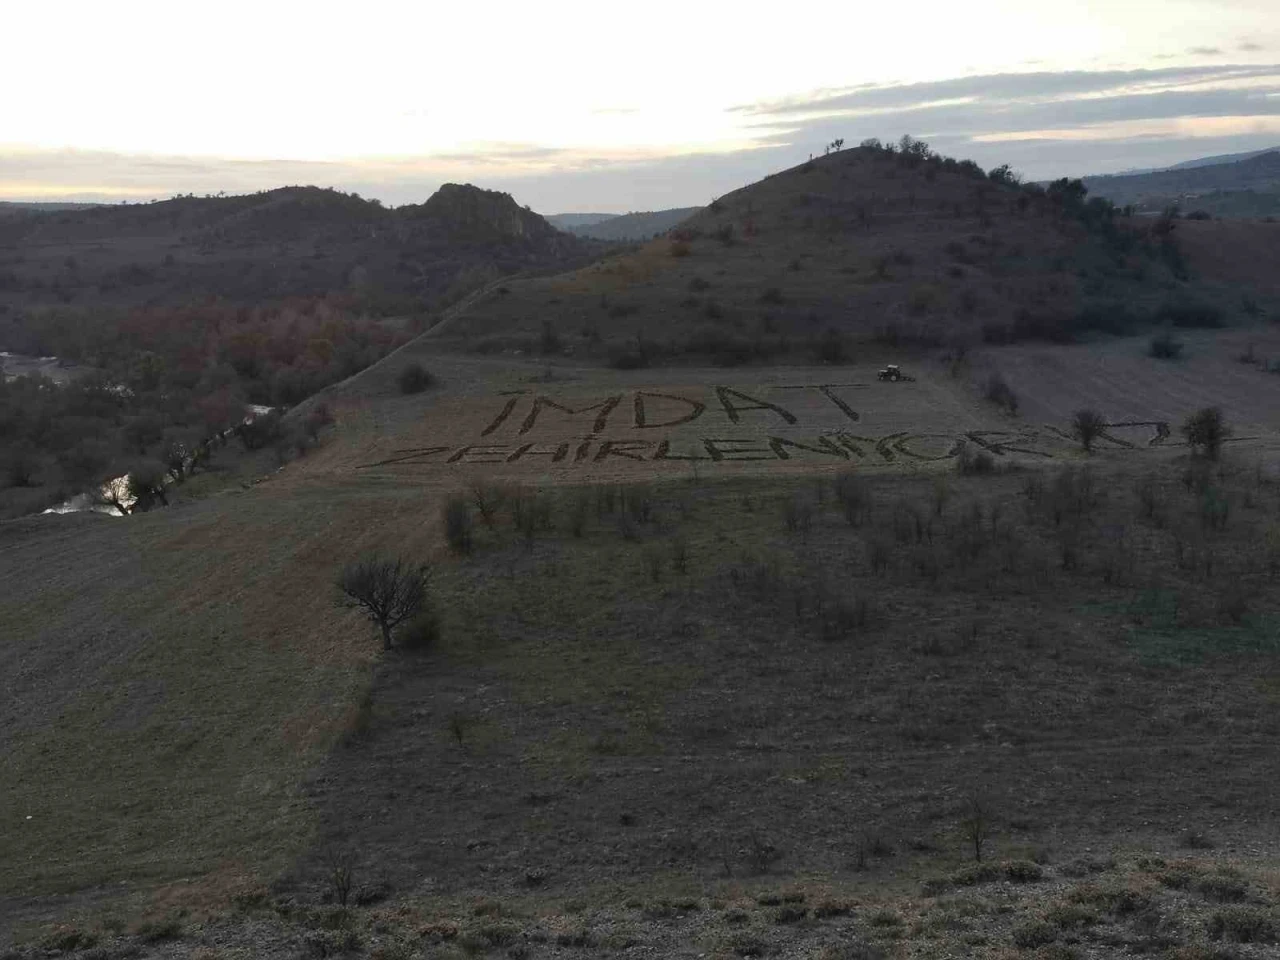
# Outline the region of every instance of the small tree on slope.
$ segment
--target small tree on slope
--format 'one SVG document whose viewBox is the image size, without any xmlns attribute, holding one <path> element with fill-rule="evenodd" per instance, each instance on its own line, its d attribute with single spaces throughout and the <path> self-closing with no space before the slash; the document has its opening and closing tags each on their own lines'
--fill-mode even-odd
<svg viewBox="0 0 1280 960">
<path fill-rule="evenodd" d="M 1072 423 L 1074 436 L 1079 440 L 1086 453 L 1091 452 L 1093 444 L 1104 432 L 1106 424 L 1102 416 L 1094 410 L 1088 409 L 1082 409 L 1075 412 Z"/>
<path fill-rule="evenodd" d="M 338 576 L 336 584 L 343 596 L 337 602 L 343 607 L 364 609 L 369 620 L 377 624 L 381 630 L 384 651 L 392 647 L 392 632 L 394 628 L 420 611 L 426 602 L 430 573 L 428 565 L 411 566 L 400 559 L 392 560 L 375 556 L 368 556 L 347 565 Z"/>
</svg>

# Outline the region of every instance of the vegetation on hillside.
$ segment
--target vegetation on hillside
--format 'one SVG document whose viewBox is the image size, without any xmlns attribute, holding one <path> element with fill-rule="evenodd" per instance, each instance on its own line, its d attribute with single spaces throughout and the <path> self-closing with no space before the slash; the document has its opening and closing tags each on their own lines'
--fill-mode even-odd
<svg viewBox="0 0 1280 960">
<path fill-rule="evenodd" d="M 0 384 L 0 487 L 7 514 L 42 508 L 147 463 L 166 465 L 175 480 L 207 466 L 218 439 L 231 430 L 240 431 L 245 447 L 255 449 L 282 442 L 296 448 L 315 438 L 306 424 L 286 433 L 273 416 L 245 427 L 250 405 L 290 407 L 330 384 L 356 373 L 408 339 L 415 331 L 362 315 L 343 297 L 292 300 L 248 306 L 214 303 L 175 308 L 152 307 L 127 310 L 50 310 L 0 318 L 0 341 L 23 353 L 57 356 L 89 369 L 64 386 L 39 376 L 14 377 Z"/>
<path fill-rule="evenodd" d="M 555 326 L 555 351 L 628 369 L 659 364 L 848 363 L 869 349 L 962 348 L 971 343 L 1071 342 L 1092 336 L 1131 333 L 1151 325 L 1222 326 L 1235 311 L 1240 293 L 1226 294 L 1209 279 L 1196 277 L 1182 249 L 1177 215 L 1143 219 L 1090 192 L 1081 180 L 1062 179 L 1044 186 L 1024 182 L 1005 165 L 987 172 L 974 162 L 939 156 L 924 142 L 908 137 L 893 145 L 871 140 L 854 149 L 828 148 L 827 154 L 719 198 L 662 239 L 574 273 L 509 284 L 509 295 L 474 303 L 444 337 L 481 352 L 544 352 L 535 325 Z"/>
</svg>

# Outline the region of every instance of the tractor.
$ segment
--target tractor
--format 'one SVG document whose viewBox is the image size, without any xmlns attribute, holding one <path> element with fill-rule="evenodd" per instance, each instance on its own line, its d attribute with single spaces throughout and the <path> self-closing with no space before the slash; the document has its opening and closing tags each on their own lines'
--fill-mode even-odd
<svg viewBox="0 0 1280 960">
<path fill-rule="evenodd" d="M 915 379 L 902 373 L 899 366 L 895 364 L 890 364 L 881 369 L 877 375 L 879 380 L 883 381 L 900 382 L 910 382 Z"/>
</svg>

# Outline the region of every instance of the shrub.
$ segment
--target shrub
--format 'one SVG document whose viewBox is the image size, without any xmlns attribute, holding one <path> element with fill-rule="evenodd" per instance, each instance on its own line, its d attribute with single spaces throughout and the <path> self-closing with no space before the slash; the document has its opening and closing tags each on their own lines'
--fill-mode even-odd
<svg viewBox="0 0 1280 960">
<path fill-rule="evenodd" d="M 1094 410 L 1086 408 L 1076 411 L 1073 416 L 1072 426 L 1073 434 L 1080 442 L 1085 452 L 1090 452 L 1094 441 L 1100 437 L 1105 429 L 1106 423 L 1101 415 Z"/>
<path fill-rule="evenodd" d="M 1201 879 L 1196 883 L 1195 888 L 1202 896 L 1224 903 L 1240 903 L 1247 899 L 1248 889 L 1243 881 L 1235 877 L 1220 875 L 1212 875 Z"/>
<path fill-rule="evenodd" d="M 645 344 L 640 341 L 635 344 L 611 349 L 607 364 L 614 369 L 623 370 L 632 370 L 650 367 L 651 359 L 650 354 Z"/>
<path fill-rule="evenodd" d="M 784 301 L 782 290 L 778 287 L 774 286 L 765 289 L 760 296 L 760 302 L 768 304 L 781 305 Z"/>
<path fill-rule="evenodd" d="M 236 429 L 238 435 L 245 449 L 250 452 L 265 448 L 279 441 L 285 435 L 280 413 L 274 409 L 239 425 Z"/>
<path fill-rule="evenodd" d="M 972 475 L 983 476 L 997 473 L 997 465 L 992 454 L 985 450 L 976 450 L 968 444 L 963 444 L 956 458 L 956 470 L 962 475 L 970 476 Z"/>
<path fill-rule="evenodd" d="M 1181 356 L 1184 344 L 1168 333 L 1163 333 L 1150 340 L 1148 350 L 1149 356 L 1159 359 L 1177 359 Z"/>
<path fill-rule="evenodd" d="M 1021 948 L 1030 949 L 1051 944 L 1057 939 L 1058 929 L 1047 921 L 1041 920 L 1032 920 L 1013 929 L 1012 938 L 1015 945 Z"/>
<path fill-rule="evenodd" d="M 851 359 L 847 338 L 834 328 L 827 328 L 817 341 L 815 346 L 815 350 L 818 360 L 823 363 L 836 365 L 849 363 Z"/>
<path fill-rule="evenodd" d="M 1219 328 L 1225 325 L 1223 313 L 1218 307 L 1209 304 L 1191 301 L 1193 302 L 1167 303 L 1154 312 L 1153 319 L 1157 322 L 1166 322 L 1177 328 Z"/>
<path fill-rule="evenodd" d="M 453 496 L 447 501 L 443 509 L 446 538 L 452 550 L 457 553 L 470 553 L 473 544 L 472 533 L 473 525 L 468 502 L 461 496 Z"/>
<path fill-rule="evenodd" d="M 1019 399 L 1000 373 L 992 373 L 988 378 L 984 388 L 984 395 L 986 399 L 1005 408 L 1012 414 L 1016 415 L 1019 407 Z"/>
<path fill-rule="evenodd" d="M 401 393 L 406 395 L 421 393 L 435 384 L 435 378 L 421 364 L 414 362 L 402 368 L 398 376 L 398 385 Z"/>
<path fill-rule="evenodd" d="M 316 440 L 323 428 L 334 423 L 334 418 L 330 409 L 327 404 L 322 402 L 309 411 L 303 423 L 303 429 L 305 433 L 312 441 Z"/>
<path fill-rule="evenodd" d="M 1181 429 L 1193 451 L 1202 451 L 1209 459 L 1214 460 L 1218 458 L 1222 444 L 1231 433 L 1230 429 L 1226 424 L 1220 408 L 1214 407 L 1206 407 L 1187 417 Z"/>
<path fill-rule="evenodd" d="M 1208 924 L 1209 935 L 1216 939 L 1227 939 L 1241 943 L 1274 943 L 1280 936 L 1280 929 L 1274 916 L 1268 911 L 1258 907 L 1246 906 L 1225 907 L 1214 913 Z"/>
<path fill-rule="evenodd" d="M 862 478 L 854 471 L 844 471 L 837 475 L 834 482 L 835 495 L 842 508 L 846 521 L 852 526 L 859 526 L 870 509 L 870 492 Z"/>
<path fill-rule="evenodd" d="M 548 319 L 543 321 L 538 344 L 539 352 L 544 355 L 557 354 L 563 351 L 563 343 L 551 321 Z M 618 309 L 622 305 L 617 305 L 614 309 Z"/>
</svg>

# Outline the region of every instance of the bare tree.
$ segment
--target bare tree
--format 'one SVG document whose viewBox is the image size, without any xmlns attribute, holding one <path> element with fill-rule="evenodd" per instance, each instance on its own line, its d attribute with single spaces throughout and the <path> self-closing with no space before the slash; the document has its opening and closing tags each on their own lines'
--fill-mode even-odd
<svg viewBox="0 0 1280 960">
<path fill-rule="evenodd" d="M 167 473 L 163 464 L 153 461 L 144 461 L 129 471 L 127 482 L 128 493 L 135 501 L 131 512 L 146 511 L 157 501 L 164 506 L 168 506 L 168 502 L 165 487 Z"/>
<path fill-rule="evenodd" d="M 1231 431 L 1224 419 L 1221 409 L 1216 407 L 1206 407 L 1187 418 L 1181 429 L 1193 451 L 1199 447 L 1210 460 L 1217 460 L 1223 442 L 1230 436 Z"/>
<path fill-rule="evenodd" d="M 1074 412 L 1072 424 L 1073 435 L 1079 440 L 1086 453 L 1091 452 L 1093 442 L 1103 434 L 1106 424 L 1102 416 L 1092 409 L 1082 409 Z"/>
<path fill-rule="evenodd" d="M 88 493 L 89 499 L 94 505 L 108 507 L 119 511 L 120 516 L 126 516 L 130 514 L 135 501 L 129 492 L 128 476 L 122 476 L 109 479 L 99 486 L 92 488 Z"/>
<path fill-rule="evenodd" d="M 969 796 L 967 803 L 967 813 L 963 825 L 963 832 L 966 839 L 972 848 L 975 861 L 981 861 L 985 844 L 990 834 L 989 812 L 985 802 L 979 794 L 975 793 Z"/>
<path fill-rule="evenodd" d="M 372 555 L 349 564 L 343 569 L 335 582 L 342 594 L 338 601 L 340 606 L 363 609 L 369 620 L 379 626 L 383 640 L 383 650 L 389 650 L 392 645 L 392 629 L 421 610 L 426 602 L 431 569 L 425 564 L 413 566 L 400 559 L 393 560 Z"/>
<path fill-rule="evenodd" d="M 351 851 L 335 847 L 328 847 L 324 853 L 324 861 L 325 879 L 329 887 L 330 894 L 340 907 L 346 908 L 354 884 L 355 872 L 355 857 Z"/>
</svg>

